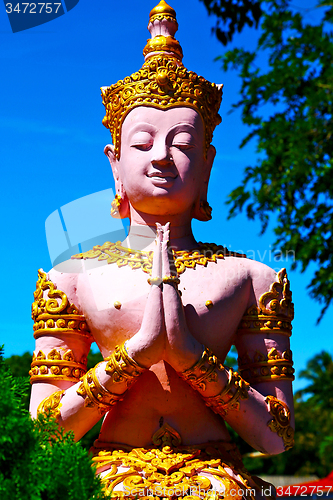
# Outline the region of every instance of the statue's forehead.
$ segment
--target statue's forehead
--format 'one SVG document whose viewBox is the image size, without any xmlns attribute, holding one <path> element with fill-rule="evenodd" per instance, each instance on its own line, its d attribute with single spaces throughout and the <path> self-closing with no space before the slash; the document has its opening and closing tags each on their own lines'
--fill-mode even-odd
<svg viewBox="0 0 333 500">
<path fill-rule="evenodd" d="M 202 119 L 199 113 L 193 108 L 184 106 L 167 109 L 159 109 L 154 107 L 144 106 L 138 106 L 130 111 L 125 118 L 122 127 L 123 131 L 127 131 L 137 127 L 140 128 L 140 124 L 152 125 L 156 130 L 163 129 L 167 130 L 178 125 L 189 125 L 189 129 L 194 128 L 197 134 L 203 133 L 204 128 Z"/>
</svg>

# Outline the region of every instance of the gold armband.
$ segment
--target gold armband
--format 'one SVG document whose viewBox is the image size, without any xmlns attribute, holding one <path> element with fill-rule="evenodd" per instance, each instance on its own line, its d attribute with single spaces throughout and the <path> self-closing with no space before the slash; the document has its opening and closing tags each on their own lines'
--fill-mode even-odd
<svg viewBox="0 0 333 500">
<path fill-rule="evenodd" d="M 50 415 L 52 417 L 58 422 L 60 416 L 61 400 L 65 392 L 63 389 L 59 391 L 55 392 L 49 396 L 44 399 L 39 405 L 37 409 L 37 416 L 45 413 Z"/>
<path fill-rule="evenodd" d="M 179 374 L 180 377 L 188 383 L 196 390 L 205 391 L 207 382 L 216 382 L 218 376 L 217 371 L 223 371 L 224 367 L 218 358 L 205 346 L 201 358 L 190 368 Z"/>
<path fill-rule="evenodd" d="M 118 402 L 122 400 L 122 395 L 114 394 L 110 392 L 103 387 L 98 380 L 96 373 L 96 368 L 102 363 L 100 363 L 88 371 L 81 379 L 81 383 L 79 387 L 76 392 L 85 398 L 84 406 L 90 408 L 97 407 L 99 412 L 103 415 L 114 405 Z"/>
<path fill-rule="evenodd" d="M 291 350 L 287 350 L 281 353 L 275 348 L 271 348 L 266 356 L 257 350 L 252 359 L 248 354 L 239 359 L 239 370 L 243 378 L 252 385 L 261 382 L 287 380 L 294 381 L 294 373 Z"/>
<path fill-rule="evenodd" d="M 203 398 L 206 405 L 212 409 L 216 413 L 222 416 L 222 417 L 226 416 L 229 410 L 239 410 L 240 405 L 239 400 L 241 399 L 243 400 L 248 399 L 249 384 L 244 380 L 241 377 L 237 372 L 234 372 L 232 368 L 229 368 L 228 380 L 227 384 L 220 394 L 216 396 Z M 223 399 L 229 396 L 229 400 L 226 401 Z"/>
<path fill-rule="evenodd" d="M 283 402 L 275 397 L 270 395 L 265 398 L 265 401 L 268 405 L 268 411 L 274 417 L 267 424 L 271 431 L 277 433 L 282 439 L 284 444 L 285 450 L 291 449 L 294 445 L 294 429 L 290 426 L 291 414 L 287 404 Z"/>
<path fill-rule="evenodd" d="M 78 309 L 74 304 L 69 302 L 67 295 L 56 287 L 52 281 L 47 279 L 46 273 L 40 269 L 38 272 L 38 280 L 36 284 L 36 290 L 34 293 L 34 301 L 32 305 L 32 319 L 35 321 L 33 326 L 35 339 L 48 335 L 53 336 L 74 335 L 76 339 L 86 343 L 91 343 L 92 337 L 84 316 L 80 314 Z"/>
<path fill-rule="evenodd" d="M 125 342 L 119 346 L 116 346 L 114 351 L 110 357 L 104 359 L 107 363 L 105 370 L 107 374 L 111 377 L 114 383 L 126 383 L 128 389 L 142 373 L 147 369 L 142 367 L 128 355 L 125 345 Z"/>
<path fill-rule="evenodd" d="M 52 349 L 46 356 L 43 351 L 39 350 L 37 354 L 33 354 L 31 369 L 29 372 L 30 376 L 30 382 L 32 383 L 36 381 L 47 381 L 49 380 L 54 381 L 59 380 L 64 381 L 70 381 L 76 384 L 86 372 L 86 364 L 87 360 L 85 356 L 78 363 L 75 359 L 72 350 L 68 349 L 59 348 L 57 349 Z"/>
</svg>

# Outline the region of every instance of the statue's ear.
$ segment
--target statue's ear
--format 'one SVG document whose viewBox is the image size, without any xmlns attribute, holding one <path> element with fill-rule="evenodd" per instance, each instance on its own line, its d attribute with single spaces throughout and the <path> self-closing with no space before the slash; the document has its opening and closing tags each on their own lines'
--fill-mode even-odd
<svg viewBox="0 0 333 500">
<path fill-rule="evenodd" d="M 211 171 L 216 154 L 216 150 L 214 146 L 212 145 L 210 145 L 207 152 L 206 156 L 205 175 L 205 183 L 207 183 L 207 189 L 210 176 Z"/>
<path fill-rule="evenodd" d="M 112 169 L 113 177 L 114 177 L 116 194 L 119 196 L 118 201 L 119 204 L 118 209 L 119 215 L 115 216 L 117 219 L 118 217 L 123 218 L 130 217 L 129 201 L 128 201 L 127 197 L 121 178 L 120 174 L 119 163 L 115 153 L 114 145 L 109 144 L 105 146 L 104 151 L 105 154 L 108 158 Z"/>
<path fill-rule="evenodd" d="M 216 153 L 216 150 L 214 146 L 210 145 L 207 151 L 206 158 L 203 163 L 203 167 L 202 182 L 199 194 L 194 207 L 192 216 L 197 219 L 201 221 L 207 221 L 211 219 L 211 212 L 212 210 L 207 201 L 207 197 L 208 185 L 211 171 Z"/>
<path fill-rule="evenodd" d="M 116 156 L 114 146 L 110 144 L 107 144 L 104 149 L 104 153 L 108 158 L 111 166 L 114 179 L 115 183 L 116 191 L 118 186 L 116 185 L 120 182 L 120 177 L 118 165 L 118 161 Z"/>
</svg>

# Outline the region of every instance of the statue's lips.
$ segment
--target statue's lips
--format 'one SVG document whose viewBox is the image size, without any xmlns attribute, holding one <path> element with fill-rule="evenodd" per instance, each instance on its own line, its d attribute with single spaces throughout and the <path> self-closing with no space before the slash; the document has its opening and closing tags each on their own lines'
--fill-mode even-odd
<svg viewBox="0 0 333 500">
<path fill-rule="evenodd" d="M 174 180 L 178 177 L 178 174 L 177 174 L 170 172 L 165 172 L 155 171 L 148 174 L 147 173 L 147 177 L 151 179 L 153 183 L 159 185 L 163 185 L 172 184 Z"/>
</svg>

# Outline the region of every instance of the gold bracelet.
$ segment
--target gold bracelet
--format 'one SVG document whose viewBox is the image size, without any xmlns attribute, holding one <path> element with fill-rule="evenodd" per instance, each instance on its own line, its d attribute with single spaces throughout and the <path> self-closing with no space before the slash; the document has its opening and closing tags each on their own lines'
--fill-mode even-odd
<svg viewBox="0 0 333 500">
<path fill-rule="evenodd" d="M 226 416 L 229 410 L 237 411 L 240 407 L 239 399 L 244 400 L 248 398 L 249 383 L 243 380 L 237 372 L 234 372 L 232 368 L 229 368 L 228 382 L 226 386 L 217 396 L 209 397 L 204 397 L 205 404 L 209 407 L 216 413 L 224 417 Z M 227 395 L 231 396 L 227 402 L 223 399 Z M 235 392 L 232 392 L 234 388 Z"/>
<path fill-rule="evenodd" d="M 97 407 L 99 412 L 103 415 L 110 410 L 112 406 L 123 399 L 121 394 L 114 394 L 104 388 L 100 383 L 97 377 L 96 372 L 96 368 L 102 363 L 98 363 L 95 367 L 89 370 L 81 379 L 81 383 L 76 392 L 85 398 L 84 407 L 90 408 Z"/>
<path fill-rule="evenodd" d="M 159 286 L 163 282 L 162 278 L 155 276 L 157 277 L 149 277 L 147 280 L 147 281 L 149 284 L 150 285 L 154 285 Z"/>
<path fill-rule="evenodd" d="M 114 351 L 109 358 L 105 358 L 107 364 L 105 370 L 107 374 L 111 377 L 114 383 L 126 383 L 128 389 L 142 373 L 146 371 L 146 368 L 142 367 L 134 360 L 128 355 L 124 342 L 120 346 L 116 346 Z"/>
<path fill-rule="evenodd" d="M 286 403 L 285 403 L 273 396 L 270 395 L 265 398 L 265 401 L 268 405 L 268 410 L 273 419 L 268 422 L 267 424 L 271 431 L 277 433 L 279 437 L 281 437 L 283 441 L 285 450 L 291 449 L 294 445 L 294 429 L 290 425 L 291 413 Z"/>
<path fill-rule="evenodd" d="M 173 284 L 178 285 L 180 282 L 180 278 L 179 280 L 178 276 L 169 276 L 165 275 L 163 278 L 163 284 Z"/>
<path fill-rule="evenodd" d="M 191 385 L 195 390 L 205 391 L 207 382 L 216 382 L 218 376 L 217 371 L 223 371 L 224 367 L 218 358 L 213 354 L 211 350 L 203 346 L 203 350 L 201 358 L 190 368 L 179 374 L 181 378 Z"/>
</svg>

